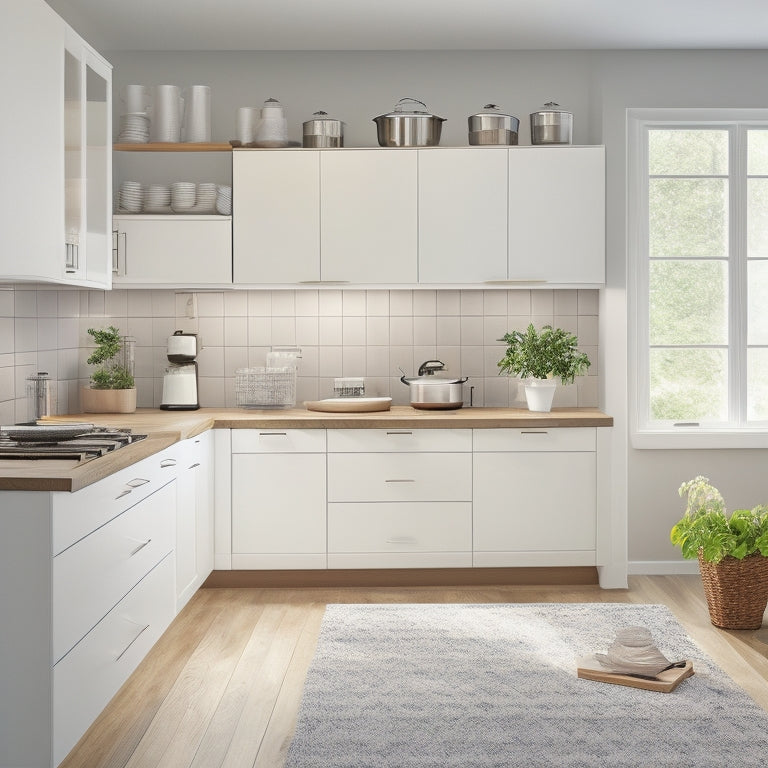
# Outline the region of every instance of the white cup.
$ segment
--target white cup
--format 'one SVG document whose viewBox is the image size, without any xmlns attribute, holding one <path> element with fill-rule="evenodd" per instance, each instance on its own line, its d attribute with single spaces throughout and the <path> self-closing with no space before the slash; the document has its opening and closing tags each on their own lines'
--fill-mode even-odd
<svg viewBox="0 0 768 768">
<path fill-rule="evenodd" d="M 211 90 L 209 86 L 201 85 L 193 85 L 186 90 L 184 100 L 185 105 L 184 124 L 184 142 L 211 142 Z"/>
<path fill-rule="evenodd" d="M 181 97 L 179 87 L 174 85 L 158 85 L 154 87 L 153 114 L 151 129 L 152 140 L 158 142 L 179 142 L 181 137 L 181 126 L 184 102 Z"/>
<path fill-rule="evenodd" d="M 147 113 L 150 104 L 149 89 L 144 85 L 133 85 L 126 85 L 123 90 L 122 99 L 125 108 L 124 113 Z"/>
<path fill-rule="evenodd" d="M 248 144 L 254 141 L 256 123 L 259 118 L 259 109 L 255 107 L 239 107 L 237 111 L 236 120 L 236 138 L 243 144 Z"/>
</svg>

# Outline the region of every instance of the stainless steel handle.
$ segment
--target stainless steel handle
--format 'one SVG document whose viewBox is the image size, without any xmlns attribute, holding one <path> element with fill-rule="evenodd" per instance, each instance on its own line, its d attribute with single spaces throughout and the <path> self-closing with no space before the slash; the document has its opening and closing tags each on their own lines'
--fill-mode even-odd
<svg viewBox="0 0 768 768">
<path fill-rule="evenodd" d="M 410 536 L 396 536 L 387 539 L 386 542 L 388 544 L 417 544 L 418 540 L 414 537 Z"/>
<path fill-rule="evenodd" d="M 386 478 L 385 483 L 416 483 L 415 479 L 387 479 Z"/>
<path fill-rule="evenodd" d="M 521 430 L 521 434 L 526 435 L 547 435 L 550 433 L 546 430 Z"/>
<path fill-rule="evenodd" d="M 151 538 L 145 541 L 141 541 L 137 547 L 130 552 L 129 557 L 133 556 L 151 543 L 152 539 Z M 140 541 L 138 540 L 129 538 L 129 540 L 134 541 Z"/>
<path fill-rule="evenodd" d="M 261 432 L 260 431 L 259 436 L 287 436 L 287 432 Z"/>
<path fill-rule="evenodd" d="M 188 467 L 188 469 L 192 469 L 197 467 L 200 466 L 200 462 L 196 462 L 194 463 Z"/>
<path fill-rule="evenodd" d="M 139 487 L 150 482 L 150 480 L 148 479 L 138 477 L 131 480 L 125 484 L 133 488 Z"/>
<path fill-rule="evenodd" d="M 411 435 L 414 433 L 411 431 L 387 431 L 386 435 Z"/>
<path fill-rule="evenodd" d="M 127 488 L 123 490 L 115 497 L 115 501 L 131 493 L 132 489 L 131 488 Z"/>
<path fill-rule="evenodd" d="M 127 273 L 127 233 L 117 230 L 113 230 L 113 259 L 112 270 L 114 274 L 125 276 Z M 120 240 L 121 236 L 123 240 L 123 246 L 122 250 L 123 258 L 123 267 L 121 271 L 120 266 Z"/>
<path fill-rule="evenodd" d="M 145 631 L 149 628 L 150 624 L 147 624 L 139 630 L 137 634 L 130 642 L 120 653 L 115 659 L 115 661 L 119 661 L 122 656 L 126 653 Z M 125 619 L 129 622 L 130 620 Z M 129 623 L 134 623 L 133 621 Z"/>
<path fill-rule="evenodd" d="M 176 466 L 177 462 L 176 458 L 169 458 L 161 461 L 159 467 L 164 468 Z"/>
</svg>

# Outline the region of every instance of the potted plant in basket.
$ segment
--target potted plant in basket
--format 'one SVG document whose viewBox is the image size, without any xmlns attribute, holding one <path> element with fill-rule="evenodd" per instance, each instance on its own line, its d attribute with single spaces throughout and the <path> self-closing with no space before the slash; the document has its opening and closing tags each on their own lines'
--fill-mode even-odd
<svg viewBox="0 0 768 768">
<path fill-rule="evenodd" d="M 680 547 L 684 558 L 698 558 L 699 565 L 712 624 L 725 629 L 756 629 L 760 627 L 768 599 L 768 506 L 759 505 L 750 510 L 745 509 L 735 510 L 728 517 L 723 496 L 710 484 L 708 478 L 698 476 L 680 486 L 680 496 L 688 496 L 684 516 L 671 529 L 670 537 L 673 544 Z"/>
<path fill-rule="evenodd" d="M 558 378 L 564 384 L 573 383 L 575 376 L 584 373 L 591 364 L 586 354 L 577 350 L 578 341 L 576 336 L 564 330 L 546 324 L 539 333 L 531 323 L 525 332 L 515 331 L 505 334 L 500 341 L 507 343 L 507 349 L 503 358 L 498 362 L 499 372 L 519 376 L 525 380 L 525 392 L 529 410 L 534 411 L 550 411 Z"/>
<path fill-rule="evenodd" d="M 102 329 L 89 328 L 87 332 L 93 337 L 96 347 L 87 359 L 87 364 L 98 366 L 90 375 L 90 386 L 82 388 L 81 395 L 83 412 L 98 413 L 130 413 L 136 411 L 136 391 L 133 370 L 133 341 L 120 336 L 119 330 L 113 326 Z"/>
</svg>

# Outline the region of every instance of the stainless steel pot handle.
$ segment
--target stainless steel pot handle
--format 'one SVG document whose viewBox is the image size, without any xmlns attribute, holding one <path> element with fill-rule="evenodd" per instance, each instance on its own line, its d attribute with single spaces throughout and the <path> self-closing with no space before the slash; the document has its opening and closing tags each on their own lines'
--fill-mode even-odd
<svg viewBox="0 0 768 768">
<path fill-rule="evenodd" d="M 419 104 L 424 107 L 424 110 L 427 111 L 427 107 L 425 103 L 417 99 L 409 97 L 404 97 L 397 102 L 395 106 L 395 110 L 397 111 L 397 107 L 401 105 L 404 102 L 410 102 Z"/>
</svg>

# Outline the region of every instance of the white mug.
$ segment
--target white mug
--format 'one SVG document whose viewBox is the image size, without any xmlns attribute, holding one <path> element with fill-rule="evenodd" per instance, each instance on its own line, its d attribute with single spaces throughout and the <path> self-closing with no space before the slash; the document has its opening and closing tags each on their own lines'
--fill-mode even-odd
<svg viewBox="0 0 768 768">
<path fill-rule="evenodd" d="M 148 113 L 150 101 L 148 87 L 144 85 L 135 85 L 133 84 L 124 86 L 122 100 L 125 108 L 123 113 Z"/>
</svg>

